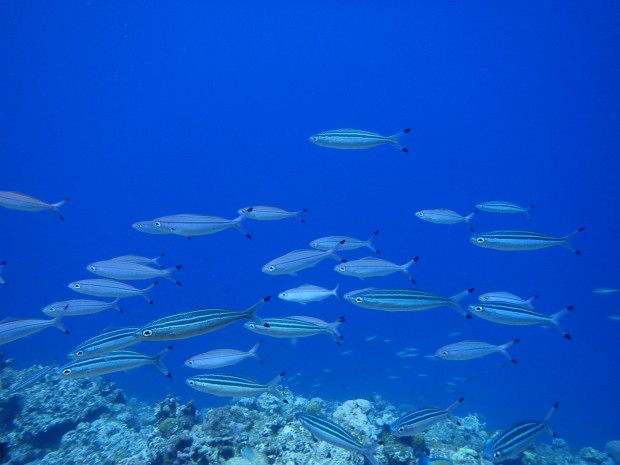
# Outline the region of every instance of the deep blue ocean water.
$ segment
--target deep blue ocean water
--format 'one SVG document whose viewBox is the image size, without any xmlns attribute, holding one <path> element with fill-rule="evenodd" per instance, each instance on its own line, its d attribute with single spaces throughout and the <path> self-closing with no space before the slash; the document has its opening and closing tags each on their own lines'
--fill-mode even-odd
<svg viewBox="0 0 620 465">
<path fill-rule="evenodd" d="M 152 256 L 165 252 L 164 264 L 184 266 L 177 274 L 181 288 L 163 280 L 152 292 L 153 307 L 138 297 L 122 301 L 123 310 L 65 319 L 70 336 L 51 329 L 0 348 L 19 368 L 60 359 L 77 344 L 107 328 L 140 325 L 175 312 L 207 307 L 246 308 L 265 296 L 273 296 L 260 312 L 262 316 L 312 315 L 331 321 L 345 315 L 343 347 L 322 336 L 292 341 L 266 338 L 259 352 L 265 365 L 251 361 L 223 370 L 267 381 L 286 370 L 285 383 L 294 393 L 343 400 L 378 394 L 396 404 L 447 406 L 462 395 L 466 400 L 456 413 L 480 412 L 490 429 L 505 428 L 520 420 L 542 419 L 554 402 L 561 402 L 552 427 L 575 448 L 620 439 L 618 373 L 620 323 L 607 318 L 620 312 L 620 295 L 594 296 L 593 288 L 620 285 L 618 270 L 620 139 L 620 5 L 616 2 L 350 2 L 74 2 L 3 2 L 0 8 L 0 190 L 20 190 L 52 203 L 69 196 L 62 223 L 53 213 L 0 210 L 0 259 L 8 262 L 3 274 L 9 285 L 0 290 L 0 313 L 4 316 L 41 318 L 41 307 L 55 301 L 82 297 L 66 287 L 70 281 L 93 277 L 85 268 L 88 263 L 130 253 Z M 535 308 L 548 315 L 570 304 L 576 309 L 561 321 L 572 342 L 551 328 L 502 326 L 478 319 L 467 320 L 449 308 L 398 314 L 363 309 L 332 299 L 302 307 L 276 298 L 281 291 L 307 282 L 345 291 L 367 287 L 408 287 L 404 274 L 360 280 L 334 274 L 332 259 L 294 276 L 266 276 L 260 269 L 269 260 L 327 234 L 368 238 L 376 229 L 383 258 L 401 263 L 420 255 L 412 270 L 418 288 L 449 296 L 473 286 L 477 290 L 464 304 L 483 292 L 505 290 L 527 297 L 539 293 Z M 132 395 L 153 403 L 171 393 L 209 408 L 229 401 L 190 390 L 183 379 L 198 372 L 182 365 L 191 355 L 224 346 L 248 350 L 258 338 L 239 323 L 215 333 L 177 342 L 165 360 L 174 377 L 170 381 L 150 367 L 107 376 Z M 531 224 L 521 215 L 480 214 L 472 221 L 476 231 L 526 228 L 560 237 L 584 225 L 587 230 L 573 241 L 581 257 L 559 247 L 529 252 L 504 252 L 473 247 L 466 225 L 435 225 L 413 217 L 416 210 L 444 207 L 467 215 L 476 203 L 497 199 L 534 206 Z M 269 204 L 291 210 L 307 208 L 306 221 L 246 222 L 251 241 L 234 229 L 194 238 L 140 234 L 130 227 L 133 222 L 176 213 L 201 213 L 233 218 L 240 207 Z M 309 135 L 346 126 L 391 134 L 410 126 L 411 134 L 402 137 L 408 155 L 388 146 L 358 151 L 339 151 L 312 145 Z M 480 339 L 499 344 L 518 337 L 522 342 L 509 351 L 520 362 L 514 366 L 498 354 L 462 363 L 425 359 L 442 345 L 462 339 Z M 142 343 L 137 349 L 154 355 L 168 343 Z M 410 346 L 420 349 L 421 357 L 401 358 L 394 354 Z M 360 250 L 341 254 L 351 260 L 368 254 Z"/>
</svg>

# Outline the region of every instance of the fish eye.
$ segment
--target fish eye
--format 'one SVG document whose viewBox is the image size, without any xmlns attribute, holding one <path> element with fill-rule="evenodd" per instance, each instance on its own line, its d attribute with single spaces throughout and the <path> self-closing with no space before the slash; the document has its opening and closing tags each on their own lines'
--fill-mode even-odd
<svg viewBox="0 0 620 465">
<path fill-rule="evenodd" d="M 423 217 L 424 215 L 424 213 L 423 212 L 419 212 L 416 214 L 420 217 Z"/>
<path fill-rule="evenodd" d="M 496 459 L 501 457 L 501 452 L 497 451 L 493 453 L 493 457 Z"/>
<path fill-rule="evenodd" d="M 53 307 L 51 307 L 47 309 L 49 313 L 50 312 L 55 312 L 55 308 Z"/>
<path fill-rule="evenodd" d="M 275 270 L 275 266 L 272 265 L 268 267 L 269 272 L 270 271 L 274 271 Z"/>
<path fill-rule="evenodd" d="M 191 360 L 190 360 L 186 363 L 191 366 L 192 364 L 193 366 L 193 361 Z"/>
<path fill-rule="evenodd" d="M 486 301 L 490 300 L 489 299 L 489 296 L 484 296 L 482 299 Z"/>
<path fill-rule="evenodd" d="M 315 141 L 317 141 L 320 139 L 316 136 L 314 136 L 311 138 Z"/>
<path fill-rule="evenodd" d="M 248 323 L 247 326 L 248 328 L 253 329 L 257 326 L 253 323 Z"/>
<path fill-rule="evenodd" d="M 154 226 L 161 227 L 161 222 L 158 221 L 154 223 L 156 225 Z"/>
<path fill-rule="evenodd" d="M 359 303 L 363 302 L 363 298 L 359 297 L 358 297 L 354 299 L 356 300 L 355 301 Z"/>
<path fill-rule="evenodd" d="M 96 269 L 96 267 L 94 266 L 89 266 L 89 270 L 91 271 L 95 271 Z"/>
<path fill-rule="evenodd" d="M 152 330 L 147 330 L 149 329 L 142 331 L 143 336 L 148 337 L 152 336 L 153 332 Z"/>
<path fill-rule="evenodd" d="M 287 293 L 282 292 L 284 293 L 280 293 L 279 297 L 284 298 L 287 296 Z"/>
<path fill-rule="evenodd" d="M 188 385 L 193 386 L 195 383 L 193 380 L 188 380 Z"/>
<path fill-rule="evenodd" d="M 476 312 L 480 312 L 483 311 L 483 307 L 481 306 L 475 306 L 474 309 Z"/>
<path fill-rule="evenodd" d="M 339 271 L 344 272 L 346 269 L 347 268 L 343 266 L 339 266 L 338 269 Z"/>
<path fill-rule="evenodd" d="M 68 369 L 64 369 L 62 372 L 63 375 L 67 375 L 71 374 L 72 369 L 66 368 Z"/>
<path fill-rule="evenodd" d="M 78 356 L 82 356 L 84 354 L 83 350 L 79 350 L 81 351 L 77 351 L 76 354 Z"/>
<path fill-rule="evenodd" d="M 403 432 L 405 431 L 404 426 L 403 428 L 402 426 L 398 428 L 398 431 L 402 433 Z"/>
<path fill-rule="evenodd" d="M 479 238 L 476 238 L 476 242 L 479 243 L 484 243 L 485 241 L 485 239 L 481 237 L 477 237 Z"/>
<path fill-rule="evenodd" d="M 309 245 L 311 245 L 311 247 L 317 247 L 318 245 L 318 243 L 317 242 L 313 242 Z"/>
<path fill-rule="evenodd" d="M 441 354 L 442 356 L 446 356 L 448 355 L 448 351 L 442 351 Z"/>
<path fill-rule="evenodd" d="M 80 284 L 75 284 L 72 286 L 76 289 L 80 289 L 81 288 Z"/>
</svg>

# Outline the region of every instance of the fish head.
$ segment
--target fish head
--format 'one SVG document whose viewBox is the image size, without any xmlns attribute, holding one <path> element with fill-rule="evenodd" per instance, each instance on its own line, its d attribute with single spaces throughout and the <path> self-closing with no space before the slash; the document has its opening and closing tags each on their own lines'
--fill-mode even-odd
<svg viewBox="0 0 620 465">
<path fill-rule="evenodd" d="M 170 232 L 164 228 L 162 228 L 161 222 L 152 220 L 146 221 L 141 221 L 133 223 L 132 226 L 137 231 L 149 234 L 169 234 Z"/>
<path fill-rule="evenodd" d="M 283 300 L 287 300 L 288 296 L 288 293 L 286 292 L 282 292 L 278 294 L 278 297 Z"/>
<path fill-rule="evenodd" d="M 86 268 L 89 271 L 93 273 L 95 273 L 97 270 L 98 269 L 96 265 L 95 267 L 95 264 L 90 263 L 92 264 L 87 265 Z"/>
<path fill-rule="evenodd" d="M 421 219 L 424 219 L 425 217 L 425 212 L 423 211 L 419 211 L 415 213 L 415 216 Z"/>
<path fill-rule="evenodd" d="M 342 274 L 346 273 L 348 268 L 347 267 L 344 263 L 339 263 L 341 264 L 337 264 L 334 268 L 334 272 L 335 271 Z"/>
<path fill-rule="evenodd" d="M 236 212 L 240 215 L 246 214 L 251 212 L 253 209 L 253 207 L 245 207 L 240 209 Z"/>
<path fill-rule="evenodd" d="M 256 332 L 257 325 L 258 326 L 265 327 L 262 325 L 260 325 L 253 321 L 249 321 L 245 323 L 244 322 L 244 327 L 249 330 L 255 332 Z"/>
<path fill-rule="evenodd" d="M 475 304 L 472 304 L 467 307 L 469 312 L 473 314 L 482 314 L 486 312 L 486 306 L 479 304 L 473 305 Z"/>
<path fill-rule="evenodd" d="M 320 145 L 322 139 L 320 134 L 316 134 L 309 137 L 309 141 L 315 144 Z"/>
<path fill-rule="evenodd" d="M 496 449 L 491 445 L 487 445 L 484 452 L 483 451 L 483 456 L 485 459 L 490 461 L 494 463 L 498 463 L 510 457 L 505 457 L 503 453 L 500 450 Z"/>
<path fill-rule="evenodd" d="M 74 282 L 72 282 L 68 284 L 68 287 L 71 289 L 79 292 L 80 291 L 82 287 L 80 282 L 78 281 Z"/>
<path fill-rule="evenodd" d="M 273 264 L 267 264 L 262 267 L 262 272 L 268 274 L 276 274 L 278 270 L 277 266 Z"/>
<path fill-rule="evenodd" d="M 193 359 L 188 359 L 188 360 L 184 362 L 184 365 L 188 367 L 193 367 L 194 361 Z"/>
<path fill-rule="evenodd" d="M 483 236 L 479 235 L 474 235 L 469 239 L 472 244 L 480 246 L 484 246 L 486 244 L 486 240 Z"/>
<path fill-rule="evenodd" d="M 319 243 L 317 241 L 313 241 L 309 243 L 310 247 L 315 248 L 313 249 L 318 249 L 319 247 Z"/>
<path fill-rule="evenodd" d="M 409 436 L 415 433 L 412 429 L 407 427 L 403 425 L 398 422 L 393 422 L 390 427 L 390 431 L 394 436 L 399 437 L 404 437 Z"/>
<path fill-rule="evenodd" d="M 46 315 L 51 317 L 55 317 L 63 313 L 63 312 L 67 307 L 68 306 L 63 307 L 59 307 L 54 305 L 52 305 L 42 309 L 42 312 Z"/>
<path fill-rule="evenodd" d="M 441 359 L 446 359 L 450 356 L 450 352 L 448 349 L 442 348 L 438 348 L 440 349 L 437 349 L 434 355 L 435 356 L 428 356 L 431 357 Z"/>
</svg>

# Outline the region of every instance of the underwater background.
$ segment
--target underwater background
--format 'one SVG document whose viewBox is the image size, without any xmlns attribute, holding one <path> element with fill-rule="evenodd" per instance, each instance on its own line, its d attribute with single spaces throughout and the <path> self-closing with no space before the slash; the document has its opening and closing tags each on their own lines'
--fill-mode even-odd
<svg viewBox="0 0 620 465">
<path fill-rule="evenodd" d="M 332 321 L 344 315 L 342 347 L 323 336 L 294 340 L 265 338 L 259 353 L 265 364 L 248 361 L 225 370 L 266 382 L 286 370 L 283 384 L 295 394 L 342 401 L 378 394 L 389 403 L 446 407 L 460 397 L 466 398 L 456 414 L 478 413 L 491 429 L 502 429 L 520 420 L 541 419 L 556 401 L 561 403 L 552 428 L 572 446 L 601 447 L 619 437 L 619 322 L 608 317 L 620 314 L 620 295 L 593 296 L 596 287 L 618 287 L 620 100 L 620 3 L 612 1 L 562 2 L 166 2 L 3 2 L 0 6 L 0 190 L 22 191 L 50 203 L 71 198 L 62 208 L 64 223 L 51 213 L 0 210 L 0 260 L 8 262 L 2 274 L 8 285 L 0 289 L 1 316 L 43 318 L 40 308 L 54 301 L 83 298 L 66 287 L 70 281 L 92 278 L 85 265 L 123 254 L 164 255 L 162 264 L 184 266 L 175 274 L 182 287 L 162 280 L 151 293 L 153 307 L 140 297 L 121 300 L 123 311 L 64 318 L 69 335 L 50 329 L 1 347 L 17 368 L 60 361 L 80 342 L 110 328 L 140 325 L 175 312 L 210 307 L 245 309 L 268 294 L 273 297 L 260 311 L 261 316 L 309 315 Z M 449 297 L 471 287 L 477 289 L 463 304 L 474 303 L 479 293 L 506 290 L 526 298 L 537 294 L 536 309 L 549 315 L 571 304 L 576 309 L 561 320 L 571 342 L 552 328 L 504 326 L 478 319 L 468 320 L 447 307 L 421 312 L 391 313 L 365 309 L 331 299 L 302 306 L 277 299 L 277 293 L 307 282 L 332 289 L 340 281 L 339 294 L 367 287 L 409 287 L 404 274 L 361 280 L 336 274 L 330 259 L 294 276 L 268 276 L 260 271 L 264 263 L 325 235 L 345 235 L 365 239 L 376 230 L 381 257 L 401 264 L 419 255 L 411 270 L 418 288 Z M 170 381 L 150 367 L 108 375 L 128 395 L 154 404 L 170 393 L 201 408 L 227 405 L 231 400 L 193 391 L 183 381 L 198 372 L 182 365 L 190 356 L 216 348 L 250 349 L 259 338 L 238 323 L 215 333 L 175 342 L 165 361 L 173 376 Z M 466 224 L 440 225 L 418 220 L 416 210 L 447 207 L 466 216 L 478 202 L 505 200 L 533 207 L 531 223 L 522 215 L 478 214 L 471 222 L 475 230 L 526 229 L 561 237 L 584 225 L 586 230 L 572 241 L 581 256 L 560 247 L 511 253 L 473 247 Z M 239 207 L 270 204 L 289 210 L 308 209 L 304 223 L 293 220 L 272 222 L 244 221 L 251 241 L 233 229 L 188 240 L 180 236 L 141 234 L 130 227 L 134 222 L 177 213 L 197 213 L 234 218 Z M 349 126 L 389 135 L 409 127 L 412 131 L 400 139 L 409 154 L 386 145 L 359 151 L 332 150 L 309 143 L 309 135 Z M 427 359 L 440 346 L 463 339 L 478 339 L 500 344 L 516 338 L 522 341 L 510 350 L 515 366 L 499 355 L 459 362 Z M 155 355 L 169 343 L 141 343 L 136 350 Z M 371 254 L 358 249 L 341 255 L 350 260 Z M 403 358 L 396 353 L 418 347 L 421 356 Z"/>
</svg>

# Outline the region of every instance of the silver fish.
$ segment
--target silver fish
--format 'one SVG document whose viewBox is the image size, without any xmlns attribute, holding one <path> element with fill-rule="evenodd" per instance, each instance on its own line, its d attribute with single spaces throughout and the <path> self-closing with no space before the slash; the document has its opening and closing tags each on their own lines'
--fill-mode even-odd
<svg viewBox="0 0 620 465">
<path fill-rule="evenodd" d="M 462 424 L 453 417 L 452 413 L 465 399 L 461 398 L 444 410 L 434 407 L 428 407 L 422 408 L 404 415 L 395 420 L 390 426 L 390 430 L 392 434 L 398 437 L 410 436 L 424 431 L 439 422 L 448 419 L 460 426 Z"/>
<path fill-rule="evenodd" d="M 339 299 L 337 292 L 340 284 L 338 283 L 335 288 L 331 290 L 315 285 L 305 284 L 296 288 L 289 289 L 278 294 L 279 298 L 286 301 L 299 303 L 304 305 L 309 302 L 314 302 L 321 301 L 333 295 L 337 299 Z"/>
<path fill-rule="evenodd" d="M 142 341 L 135 334 L 139 328 L 135 327 L 128 327 L 107 331 L 85 341 L 79 345 L 67 355 L 72 359 L 85 359 L 99 356 L 137 344 Z"/>
<path fill-rule="evenodd" d="M 2 274 L 3 271 L 6 264 L 6 261 L 2 261 L 1 263 L 0 261 L 0 285 L 6 286 L 7 284 L 5 280 L 3 279 Z"/>
<path fill-rule="evenodd" d="M 270 318 L 263 319 L 263 324 L 258 324 L 254 322 L 246 322 L 244 326 L 251 331 L 265 336 L 269 336 L 279 338 L 295 338 L 306 337 L 321 334 L 326 334 L 339 345 L 343 337 L 338 330 L 338 326 L 345 322 L 345 318 L 341 317 L 337 320 L 331 323 L 322 320 L 317 318 L 305 316 L 290 316 L 292 317 Z"/>
<path fill-rule="evenodd" d="M 476 205 L 476 209 L 488 212 L 508 214 L 521 213 L 525 214 L 528 221 L 533 221 L 529 214 L 530 209 L 535 208 L 531 205 L 527 207 L 523 207 L 513 203 L 504 201 L 488 201 Z"/>
<path fill-rule="evenodd" d="M 24 377 L 18 382 L 12 385 L 9 389 L 11 393 L 17 392 L 19 390 L 29 387 L 33 385 L 43 378 L 49 373 L 56 368 L 56 365 L 50 365 L 42 368 L 31 374 Z"/>
<path fill-rule="evenodd" d="M 170 373 L 163 363 L 162 358 L 172 349 L 172 345 L 154 356 L 149 356 L 138 352 L 125 350 L 118 350 L 101 356 L 79 360 L 72 361 L 60 367 L 55 371 L 55 375 L 62 378 L 79 378 L 97 376 L 130 369 L 145 365 L 154 365 L 165 375 L 171 379 Z"/>
<path fill-rule="evenodd" d="M 415 285 L 415 281 L 409 272 L 410 267 L 419 260 L 419 257 L 415 257 L 402 265 L 398 265 L 392 262 L 372 256 L 368 256 L 357 260 L 348 261 L 335 266 L 334 271 L 346 276 L 352 276 L 360 278 L 389 275 L 398 272 L 403 272 Z"/>
<path fill-rule="evenodd" d="M 34 212 L 37 211 L 49 210 L 55 212 L 64 222 L 64 218 L 58 209 L 70 199 L 66 198 L 59 202 L 51 204 L 49 204 L 29 195 L 12 191 L 0 191 L 0 206 L 9 209 Z"/>
<path fill-rule="evenodd" d="M 535 295 L 530 298 L 526 300 L 514 294 L 504 291 L 497 291 L 483 294 L 479 296 L 479 301 L 484 302 L 504 302 L 511 303 L 519 305 L 527 306 L 529 308 L 533 308 L 532 302 L 540 296 Z"/>
<path fill-rule="evenodd" d="M 301 215 L 307 212 L 307 209 L 303 209 L 296 211 L 287 211 L 277 207 L 267 206 L 252 206 L 250 207 L 245 207 L 238 210 L 238 214 L 241 215 L 245 214 L 249 219 L 264 221 L 279 220 L 289 218 L 294 218 L 301 222 L 305 222 Z"/>
<path fill-rule="evenodd" d="M 354 250 L 360 248 L 365 247 L 380 255 L 380 251 L 373 246 L 372 242 L 379 232 L 377 229 L 370 238 L 366 240 L 362 240 L 346 236 L 328 236 L 319 238 L 311 241 L 309 245 L 313 248 L 321 250 L 329 250 L 337 244 L 344 240 L 345 242 L 339 250 L 342 251 Z"/>
<path fill-rule="evenodd" d="M 327 131 L 311 136 L 310 141 L 315 144 L 320 146 L 337 149 L 353 150 L 370 148 L 386 144 L 391 145 L 404 152 L 408 152 L 408 149 L 400 144 L 398 140 L 402 135 L 410 132 L 409 128 L 406 129 L 390 136 L 383 136 L 376 133 L 355 129 L 347 128 Z"/>
<path fill-rule="evenodd" d="M 232 365 L 239 363 L 245 359 L 252 358 L 262 364 L 262 359 L 257 355 L 257 351 L 262 342 L 260 340 L 248 351 L 243 351 L 232 349 L 218 349 L 196 355 L 185 361 L 185 366 L 197 369 L 214 369 Z"/>
<path fill-rule="evenodd" d="M 618 288 L 597 288 L 592 291 L 593 295 L 604 296 L 614 294 L 620 291 L 620 289 Z M 1 282 L 1 277 L 0 280 Z"/>
<path fill-rule="evenodd" d="M 467 360 L 481 357 L 495 353 L 499 353 L 503 355 L 510 361 L 515 364 L 518 362 L 508 354 L 507 349 L 513 345 L 520 342 L 518 338 L 501 345 L 494 345 L 486 342 L 469 340 L 459 342 L 446 345 L 437 349 L 435 353 L 438 358 L 448 360 Z"/>
<path fill-rule="evenodd" d="M 218 374 L 200 375 L 192 377 L 186 379 L 186 384 L 196 390 L 218 396 L 229 397 L 240 397 L 255 396 L 267 392 L 273 395 L 282 401 L 288 403 L 284 396 L 277 388 L 277 386 L 285 375 L 285 372 L 282 372 L 267 384 L 261 384 L 251 379 L 233 375 L 223 374 Z"/>
<path fill-rule="evenodd" d="M 451 210 L 445 209 L 429 209 L 427 210 L 422 210 L 415 213 L 416 217 L 422 220 L 438 224 L 446 224 L 469 223 L 472 218 L 479 212 L 475 210 L 467 216 L 463 216 Z"/>
<path fill-rule="evenodd" d="M 379 465 L 374 453 L 381 443 L 371 443 L 367 445 L 363 445 L 342 427 L 332 422 L 314 415 L 301 413 L 296 415 L 303 427 L 307 429 L 316 440 L 323 440 L 337 447 L 343 448 L 348 451 L 361 454 L 366 457 L 371 465 Z"/>
<path fill-rule="evenodd" d="M 189 238 L 193 236 L 213 234 L 231 228 L 235 228 L 248 238 L 252 238 L 240 223 L 247 217 L 247 214 L 242 214 L 233 220 L 215 216 L 192 214 L 179 214 L 160 217 L 153 220 L 154 225 L 163 229 L 169 230 L 172 234 L 184 236 Z"/>
<path fill-rule="evenodd" d="M 333 247 L 327 251 L 315 250 L 295 250 L 272 260 L 262 267 L 262 272 L 272 275 L 276 275 L 287 274 L 296 275 L 296 272 L 308 268 L 313 267 L 326 258 L 331 258 L 339 261 L 342 259 L 335 254 L 337 253 L 345 242 L 341 241 Z"/>
<path fill-rule="evenodd" d="M 158 283 L 156 282 L 144 289 L 138 289 L 128 284 L 113 280 L 107 279 L 89 279 L 72 282 L 67 287 L 77 292 L 84 294 L 101 297 L 115 297 L 122 298 L 136 296 L 143 296 L 152 306 L 153 302 L 149 297 L 147 293 Z"/>
<path fill-rule="evenodd" d="M 1 321 L 0 322 L 0 345 L 22 338 L 26 337 L 52 326 L 67 334 L 70 334 L 64 327 L 61 322 L 62 315 L 49 320 L 41 319 L 25 319 L 7 318 Z"/>
<path fill-rule="evenodd" d="M 528 231 L 498 231 L 476 234 L 469 239 L 471 243 L 480 247 L 499 250 L 512 251 L 533 250 L 557 246 L 561 246 L 576 254 L 581 254 L 579 250 L 574 249 L 570 242 L 573 237 L 582 232 L 586 228 L 582 227 L 563 237 L 556 237 L 550 236 L 540 233 Z"/>
<path fill-rule="evenodd" d="M 53 317 L 58 315 L 67 316 L 75 316 L 99 313 L 110 308 L 113 308 L 122 313 L 121 309 L 118 305 L 120 298 L 118 298 L 113 301 L 109 302 L 95 300 L 81 299 L 77 299 L 55 302 L 46 306 L 41 311 L 48 316 Z"/>
<path fill-rule="evenodd" d="M 172 272 L 182 269 L 181 265 L 164 269 L 153 268 L 147 265 L 126 261 L 106 260 L 104 261 L 98 261 L 87 265 L 86 269 L 96 275 L 117 280 L 140 280 L 160 278 L 164 278 L 178 285 L 182 284 L 172 276 Z"/>
</svg>

